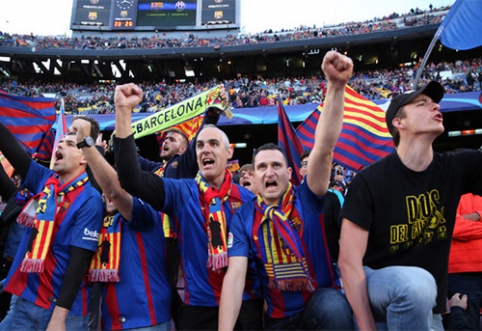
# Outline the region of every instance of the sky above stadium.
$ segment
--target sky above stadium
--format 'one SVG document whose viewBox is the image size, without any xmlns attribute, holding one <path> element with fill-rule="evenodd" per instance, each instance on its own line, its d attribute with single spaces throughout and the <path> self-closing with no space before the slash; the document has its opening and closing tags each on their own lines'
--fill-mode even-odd
<svg viewBox="0 0 482 331">
<path fill-rule="evenodd" d="M 409 12 L 411 8 L 419 8 L 426 11 L 431 3 L 436 8 L 453 4 L 456 0 L 405 0 L 401 1 L 387 0 L 240 0 L 241 4 L 241 32 L 248 33 L 261 32 L 268 29 L 279 30 L 283 28 L 290 29 L 301 25 L 321 27 L 325 24 L 334 24 L 351 21 L 362 21 L 388 15 L 394 12 L 401 14 Z M 50 35 L 70 35 L 70 22 L 72 11 L 73 0 L 0 0 L 0 31 L 19 34 Z"/>
</svg>

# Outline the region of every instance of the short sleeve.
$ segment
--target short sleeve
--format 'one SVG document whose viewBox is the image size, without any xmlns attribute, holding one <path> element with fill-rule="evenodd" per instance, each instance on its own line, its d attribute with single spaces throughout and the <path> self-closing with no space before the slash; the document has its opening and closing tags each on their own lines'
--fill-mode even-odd
<svg viewBox="0 0 482 331">
<path fill-rule="evenodd" d="M 75 222 L 73 224 L 70 245 L 89 250 L 94 251 L 97 249 L 100 228 L 103 221 L 104 212 L 103 203 L 100 195 L 92 187 L 92 191 L 98 194 L 89 195 L 83 202 L 81 207 L 77 210 Z"/>
<path fill-rule="evenodd" d="M 247 218 L 245 213 L 246 209 L 243 208 L 236 212 L 231 222 L 228 237 L 228 254 L 230 257 L 235 256 L 248 257 L 249 253 L 249 247 L 250 237 L 246 230 L 245 221 Z"/>
</svg>

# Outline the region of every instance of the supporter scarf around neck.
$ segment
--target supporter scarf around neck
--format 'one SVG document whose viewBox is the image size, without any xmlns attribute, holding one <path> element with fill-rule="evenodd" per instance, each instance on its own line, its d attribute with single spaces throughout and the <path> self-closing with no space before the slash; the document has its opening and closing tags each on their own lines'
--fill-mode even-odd
<svg viewBox="0 0 482 331">
<path fill-rule="evenodd" d="M 223 204 L 229 197 L 231 191 L 232 181 L 231 174 L 226 170 L 223 184 L 219 190 L 209 185 L 199 171 L 195 179 L 200 193 L 200 198 L 203 209 L 203 214 L 206 220 L 205 225 L 208 238 L 208 259 L 206 267 L 215 271 L 228 266 L 227 240 L 227 227 L 225 213 Z"/>
<path fill-rule="evenodd" d="M 160 177 L 164 177 L 165 163 L 163 163 L 161 167 L 153 172 L 155 173 L 154 174 Z"/>
<path fill-rule="evenodd" d="M 121 215 L 119 214 L 105 216 L 99 237 L 98 248 L 91 261 L 89 272 L 89 280 L 92 282 L 119 282 L 120 280 L 119 270 L 121 249 L 122 219 Z"/>
<path fill-rule="evenodd" d="M 32 228 L 25 257 L 21 264 L 21 271 L 29 273 L 41 273 L 44 269 L 44 262 L 54 237 L 55 231 L 59 223 L 59 219 L 58 206 L 59 198 L 67 194 L 84 185 L 88 180 L 87 172 L 84 172 L 69 183 L 61 184 L 56 175 L 48 179 L 45 184 L 43 191 L 32 198 L 25 206 L 17 220 L 18 223 Z"/>
<path fill-rule="evenodd" d="M 257 236 L 259 241 L 259 250 L 268 275 L 269 283 L 269 288 L 277 289 L 283 291 L 296 291 L 307 290 L 311 292 L 315 290 L 313 283 L 315 282 L 310 275 L 306 254 L 299 233 L 294 229 L 290 218 L 294 211 L 293 203 L 294 191 L 290 182 L 288 187 L 281 199 L 281 205 L 267 205 L 259 194 L 255 206 L 257 212 L 264 214 L 258 228 L 253 230 L 253 235 Z"/>
</svg>

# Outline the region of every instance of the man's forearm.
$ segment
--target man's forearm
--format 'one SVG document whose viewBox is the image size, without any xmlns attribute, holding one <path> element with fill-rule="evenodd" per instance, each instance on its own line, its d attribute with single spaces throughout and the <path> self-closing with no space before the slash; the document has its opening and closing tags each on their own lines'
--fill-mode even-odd
<svg viewBox="0 0 482 331">
<path fill-rule="evenodd" d="M 130 111 L 122 110 L 116 108 L 116 118 L 115 133 L 116 137 L 121 138 L 125 138 L 132 134 L 132 128 L 131 126 L 132 116 Z"/>
<path fill-rule="evenodd" d="M 128 193 L 145 201 L 152 205 L 156 209 L 162 211 L 163 205 L 164 207 L 165 196 L 163 180 L 159 177 L 149 172 L 141 171 L 137 158 L 132 132 L 129 137 L 122 139 L 118 137 L 114 138 L 115 158 L 115 163 L 117 167 L 117 173 L 121 185 Z"/>
<path fill-rule="evenodd" d="M 224 331 L 233 330 L 241 307 L 244 284 L 242 281 L 238 282 L 231 277 L 231 279 L 225 277 L 223 283 L 223 288 L 220 301 L 219 320 L 219 325 L 218 329 Z"/>
<path fill-rule="evenodd" d="M 68 309 L 56 306 L 53 312 L 47 328 L 47 331 L 62 331 L 66 330 L 66 326 L 65 322 L 68 315 L 69 311 Z"/>
<path fill-rule="evenodd" d="M 62 282 L 62 286 L 56 303 L 57 306 L 70 310 L 79 290 L 83 278 L 86 274 L 92 257 L 95 252 L 79 247 L 71 246 L 70 251 L 70 259 Z"/>
</svg>

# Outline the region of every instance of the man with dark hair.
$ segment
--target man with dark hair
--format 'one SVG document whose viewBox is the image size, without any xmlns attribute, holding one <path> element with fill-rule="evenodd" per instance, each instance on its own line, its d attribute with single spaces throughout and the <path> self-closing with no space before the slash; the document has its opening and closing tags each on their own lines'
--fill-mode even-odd
<svg viewBox="0 0 482 331">
<path fill-rule="evenodd" d="M 232 157 L 233 150 L 225 133 L 213 125 L 206 125 L 198 134 L 196 141 L 196 154 L 199 171 L 195 179 L 180 179 L 162 178 L 150 172 L 141 171 L 137 160 L 131 126 L 132 107 L 142 101 L 142 90 L 134 84 L 116 86 L 115 98 L 116 110 L 116 121 L 115 156 L 118 173 L 121 184 L 126 191 L 149 203 L 155 208 L 171 216 L 176 220 L 180 243 L 185 283 L 185 295 L 184 304 L 180 311 L 177 330 L 213 330 L 218 328 L 218 306 L 222 283 L 228 263 L 227 246 L 229 241 L 228 232 L 234 212 L 245 202 L 253 198 L 253 193 L 233 183 L 231 175 L 227 169 L 227 160 Z M 259 294 L 256 287 L 249 284 L 244 294 L 246 310 L 239 320 L 241 329 L 261 329 L 262 301 L 249 299 L 258 298 Z"/>
<path fill-rule="evenodd" d="M 141 200 L 132 196 L 120 187 L 116 172 L 93 146 L 84 146 L 83 152 L 88 161 L 90 168 L 102 190 L 106 206 L 106 215 L 100 232 L 99 247 L 92 260 L 89 272 L 89 282 L 102 282 L 103 286 L 102 305 L 101 313 L 102 317 L 102 329 L 111 330 L 151 328 L 157 330 L 170 330 L 170 308 L 171 292 L 166 273 L 164 235 L 159 221 L 160 213 Z M 90 130 L 90 123 L 83 120 L 77 120 L 72 124 L 72 129 L 77 132 L 77 141 L 82 142 Z"/>
<path fill-rule="evenodd" d="M 223 282 L 220 307 L 219 330 L 233 330 L 241 307 L 242 293 L 248 271 L 256 273 L 260 279 L 267 306 L 265 328 L 269 330 L 353 330 L 353 319 L 349 305 L 344 296 L 336 287 L 322 222 L 323 200 L 328 188 L 334 147 L 341 131 L 343 115 L 345 86 L 352 74 L 353 66 L 351 59 L 331 50 L 324 57 L 322 67 L 328 81 L 328 87 L 326 101 L 315 131 L 315 143 L 307 164 L 307 176 L 298 187 L 293 187 L 290 182 L 292 169 L 288 167 L 287 159 L 282 149 L 275 144 L 266 144 L 257 149 L 253 160 L 256 185 L 259 193 L 256 199 L 242 206 L 234 217 L 230 230 L 229 267 Z"/>
<path fill-rule="evenodd" d="M 416 91 L 411 91 L 394 97 L 386 113 L 386 123 L 397 147 L 395 152 L 360 171 L 350 185 L 342 212 L 342 225 L 339 262 L 345 291 L 354 313 L 360 330 L 375 330 L 377 322 L 386 324 L 390 330 L 442 330 L 441 314 L 446 311 L 447 280 L 448 258 L 457 207 L 461 195 L 468 192 L 482 194 L 482 153 L 475 151 L 435 153 L 431 143 L 444 131 L 443 120 L 439 103 L 444 94 L 444 88 L 434 80 Z"/>
<path fill-rule="evenodd" d="M 13 312 L 12 325 L 21 330 L 36 329 L 60 330 L 71 329 L 86 329 L 89 317 L 86 309 L 90 291 L 84 279 L 91 258 L 97 247 L 97 242 L 103 215 L 103 204 L 100 194 L 91 186 L 86 171 L 87 162 L 75 139 L 75 133 L 69 133 L 64 136 L 53 156 L 54 160 L 53 171 L 32 161 L 31 157 L 25 152 L 8 129 L 0 122 L 0 149 L 20 175 L 25 180 L 24 185 L 35 195 L 25 207 L 17 220 L 28 227 L 24 233 L 7 279 L 5 290 L 20 297 Z M 96 132 L 91 132 L 91 137 L 82 144 L 94 144 Z"/>
</svg>

